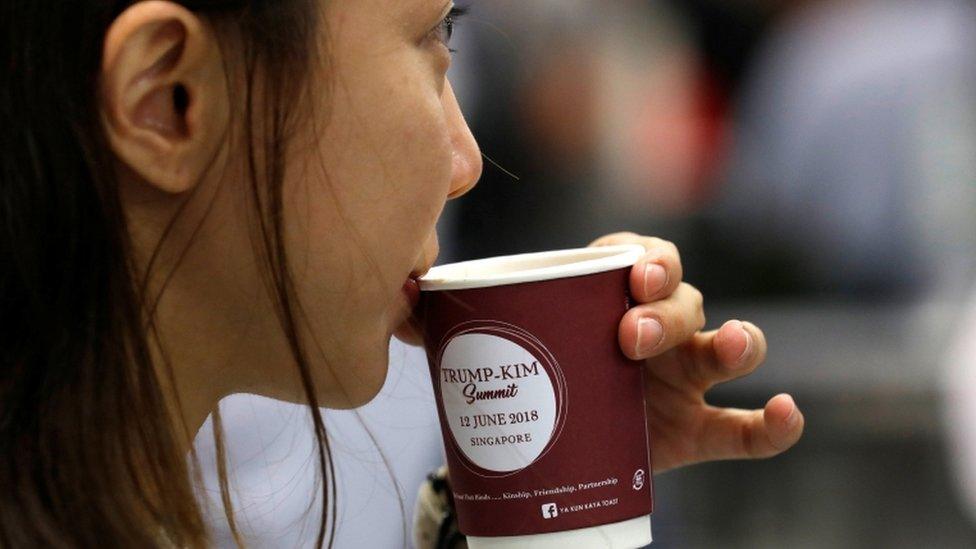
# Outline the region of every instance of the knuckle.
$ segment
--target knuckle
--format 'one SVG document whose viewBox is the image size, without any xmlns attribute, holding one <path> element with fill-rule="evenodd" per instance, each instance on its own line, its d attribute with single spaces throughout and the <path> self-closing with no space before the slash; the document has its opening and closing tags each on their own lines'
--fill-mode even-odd
<svg viewBox="0 0 976 549">
<path fill-rule="evenodd" d="M 688 284 L 684 283 L 689 295 L 689 301 L 691 309 L 691 314 L 690 319 L 696 333 L 705 327 L 706 323 L 706 318 L 704 312 L 704 299 L 702 293 L 696 288 Z"/>
<path fill-rule="evenodd" d="M 665 258 L 670 261 L 676 261 L 679 257 L 676 245 L 669 241 L 654 237 L 645 237 L 645 245 L 649 251 L 653 250 L 656 254 Z"/>
<path fill-rule="evenodd" d="M 684 337 L 687 333 L 687 324 L 683 316 L 679 315 L 676 315 L 670 320 L 671 328 L 669 331 L 672 335 L 673 338 L 677 339 L 680 337 Z"/>
<path fill-rule="evenodd" d="M 698 310 L 703 309 L 704 305 L 704 297 L 702 293 L 699 289 L 692 285 L 687 283 L 682 283 L 682 285 L 685 289 L 693 306 Z"/>
<path fill-rule="evenodd" d="M 675 258 L 674 261 L 673 270 L 676 277 L 680 281 L 683 277 L 683 266 L 680 258 Z"/>
<path fill-rule="evenodd" d="M 622 231 L 609 234 L 601 237 L 597 239 L 590 244 L 591 247 L 598 246 L 605 246 L 620 243 L 625 243 L 630 241 L 639 240 L 639 236 L 632 232 L 628 231 Z"/>
<path fill-rule="evenodd" d="M 683 321 L 683 316 L 680 303 L 669 301 L 664 301 L 655 304 L 647 306 L 648 311 L 653 311 L 650 314 L 659 320 L 664 328 L 666 339 L 673 340 L 677 334 L 681 333 Z"/>
<path fill-rule="evenodd" d="M 668 249 L 673 255 L 676 261 L 680 264 L 680 260 L 681 256 L 678 246 L 674 243 L 670 241 L 665 241 L 665 244 Z"/>
</svg>

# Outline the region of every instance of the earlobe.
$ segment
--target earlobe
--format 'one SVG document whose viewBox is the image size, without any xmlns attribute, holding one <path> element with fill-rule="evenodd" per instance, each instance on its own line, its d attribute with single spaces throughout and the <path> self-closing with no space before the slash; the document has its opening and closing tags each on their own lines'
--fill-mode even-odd
<svg viewBox="0 0 976 549">
<path fill-rule="evenodd" d="M 174 3 L 154 0 L 135 4 L 122 13 L 111 25 L 104 42 L 101 78 L 101 104 L 103 121 L 110 145 L 118 160 L 143 179 L 144 183 L 170 193 L 186 192 L 201 178 L 219 150 L 226 131 L 229 110 L 222 61 L 215 33 L 197 15 Z"/>
</svg>

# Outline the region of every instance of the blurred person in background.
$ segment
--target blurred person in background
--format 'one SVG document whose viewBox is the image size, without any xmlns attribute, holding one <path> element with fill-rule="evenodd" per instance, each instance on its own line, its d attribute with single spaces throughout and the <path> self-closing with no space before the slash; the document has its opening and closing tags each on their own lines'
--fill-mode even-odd
<svg viewBox="0 0 976 549">
<path fill-rule="evenodd" d="M 973 185 L 976 161 L 976 12 L 968 0 L 866 0 L 810 2 L 785 15 L 761 48 L 736 106 L 730 160 L 722 179 L 719 199 L 710 212 L 718 244 L 714 250 L 727 266 L 719 280 L 704 284 L 718 294 L 742 297 L 760 295 L 803 295 L 911 300 L 939 294 L 955 301 L 976 269 L 976 192 Z"/>
<path fill-rule="evenodd" d="M 976 531 L 952 496 L 953 490 L 975 501 L 973 435 L 972 320 L 958 323 L 976 274 L 976 10 L 969 0 L 823 0 L 810 2 L 779 2 L 776 16 L 744 72 L 743 81 L 730 107 L 729 154 L 718 174 L 715 199 L 703 208 L 704 229 L 698 258 L 689 263 L 712 296 L 756 303 L 784 350 L 778 354 L 781 375 L 804 385 L 823 430 L 813 435 L 805 454 L 770 477 L 794 485 L 795 495 L 772 506 L 758 504 L 734 519 L 770 520 L 771 515 L 791 521 L 775 529 L 744 531 L 732 523 L 715 529 L 719 537 L 732 535 L 746 546 L 768 546 L 784 538 L 812 546 L 826 545 L 908 547 L 920 540 L 942 547 L 972 547 Z M 945 351 L 962 325 L 947 377 L 941 375 Z M 821 345 L 848 357 L 840 365 L 816 347 Z M 944 452 L 948 432 L 954 453 Z M 759 482 L 756 491 L 776 489 Z M 712 482 L 729 482 L 716 473 Z M 794 519 L 807 525 L 791 528 Z"/>
</svg>

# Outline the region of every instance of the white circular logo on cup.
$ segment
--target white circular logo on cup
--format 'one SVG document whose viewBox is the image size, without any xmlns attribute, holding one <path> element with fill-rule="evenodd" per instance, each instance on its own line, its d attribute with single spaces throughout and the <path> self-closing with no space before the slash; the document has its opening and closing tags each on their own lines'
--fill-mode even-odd
<svg viewBox="0 0 976 549">
<path fill-rule="evenodd" d="M 453 337 L 443 349 L 440 362 L 440 389 L 447 423 L 458 448 L 470 462 L 488 471 L 506 473 L 523 469 L 540 457 L 549 444 L 557 424 L 557 400 L 556 391 L 542 360 L 522 346 L 507 338 L 486 333 L 468 332 Z"/>
</svg>

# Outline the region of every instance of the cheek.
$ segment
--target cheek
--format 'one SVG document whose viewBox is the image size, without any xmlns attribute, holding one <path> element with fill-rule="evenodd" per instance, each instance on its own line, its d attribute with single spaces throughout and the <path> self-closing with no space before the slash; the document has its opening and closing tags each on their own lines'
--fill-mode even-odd
<svg viewBox="0 0 976 549">
<path fill-rule="evenodd" d="M 382 136 L 376 136 L 384 141 L 391 151 L 397 151 L 399 157 L 394 160 L 399 165 L 413 168 L 419 178 L 425 178 L 432 184 L 445 184 L 444 195 L 446 196 L 450 179 L 451 149 L 450 125 L 438 90 L 432 84 L 433 80 L 428 77 L 390 83 L 386 90 L 386 112 L 390 115 Z"/>
<path fill-rule="evenodd" d="M 376 263 L 369 258 L 382 258 L 383 279 L 394 280 L 410 271 L 434 227 L 447 199 L 453 171 L 453 157 L 449 126 L 438 97 L 431 91 L 417 85 L 402 88 L 385 87 L 387 93 L 378 93 L 363 87 L 333 97 L 328 118 L 317 122 L 320 131 L 311 133 L 296 141 L 287 165 L 290 175 L 286 184 L 285 208 L 295 251 L 292 257 L 298 260 L 307 253 L 301 272 L 317 273 L 319 279 L 347 276 L 358 281 L 377 278 L 365 268 Z M 379 298 L 387 299 L 391 288 L 374 288 Z"/>
<path fill-rule="evenodd" d="M 400 108 L 394 110 L 370 136 L 379 154 L 363 160 L 367 165 L 359 168 L 372 172 L 377 185 L 376 200 L 366 206 L 383 219 L 387 220 L 387 244 L 394 243 L 410 253 L 412 263 L 435 225 L 449 194 L 454 166 L 454 158 L 449 128 L 443 108 L 435 92 L 419 86 L 415 93 L 409 94 L 401 89 Z"/>
<path fill-rule="evenodd" d="M 431 122 L 423 127 L 406 129 L 403 134 L 403 142 L 408 144 L 399 163 L 404 168 L 401 173 L 393 175 L 400 179 L 400 187 L 411 196 L 405 198 L 416 205 L 425 205 L 426 214 L 436 217 L 419 220 L 426 223 L 436 222 L 436 218 L 446 201 L 450 189 L 452 176 L 454 169 L 454 159 L 449 133 L 442 113 L 433 113 Z"/>
</svg>

